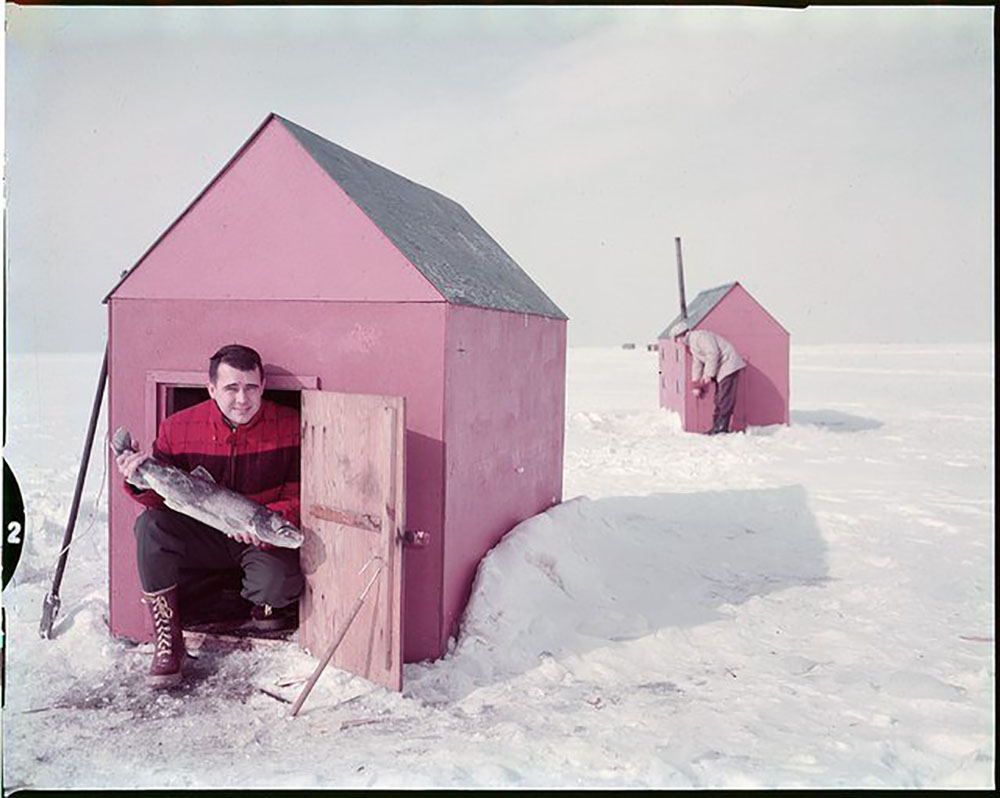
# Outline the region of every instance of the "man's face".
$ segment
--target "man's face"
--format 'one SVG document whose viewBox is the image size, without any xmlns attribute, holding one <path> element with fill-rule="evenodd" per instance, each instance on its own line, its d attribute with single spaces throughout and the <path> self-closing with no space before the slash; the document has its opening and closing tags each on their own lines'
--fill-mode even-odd
<svg viewBox="0 0 1000 798">
<path fill-rule="evenodd" d="M 207 386 L 209 394 L 225 417 L 237 425 L 248 423 L 260 408 L 265 380 L 255 369 L 248 371 L 241 371 L 225 363 L 220 363 L 214 383 L 210 380 Z"/>
</svg>

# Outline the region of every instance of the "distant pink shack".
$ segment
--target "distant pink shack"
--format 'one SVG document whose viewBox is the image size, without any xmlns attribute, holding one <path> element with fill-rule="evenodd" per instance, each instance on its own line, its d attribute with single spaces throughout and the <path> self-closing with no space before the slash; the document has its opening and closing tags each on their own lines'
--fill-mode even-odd
<svg viewBox="0 0 1000 798">
<path fill-rule="evenodd" d="M 442 656 L 463 612 L 480 559 L 513 525 L 562 501 L 566 316 L 459 204 L 271 113 L 188 208 L 173 222 L 107 296 L 109 331 L 109 429 L 123 425 L 149 446 L 166 414 L 207 397 L 203 389 L 208 358 L 217 347 L 237 341 L 261 352 L 272 398 L 296 404 L 302 388 L 406 398 L 405 461 L 406 527 L 429 532 L 429 546 L 406 549 L 403 565 L 403 657 L 406 662 Z M 141 508 L 118 489 L 110 490 L 110 624 L 114 635 L 142 641 L 153 637 L 137 577 L 133 524 Z"/>
<path fill-rule="evenodd" d="M 747 363 L 741 375 L 730 430 L 739 431 L 748 427 L 789 423 L 789 351 L 790 335 L 786 329 L 736 281 L 700 293 L 688 306 L 688 322 L 691 329 L 709 330 L 730 341 Z M 683 318 L 679 314 L 658 337 L 660 406 L 679 413 L 684 431 L 704 433 L 712 427 L 714 387 L 697 399 L 690 390 L 691 355 L 687 348 L 674 342 L 669 335 L 670 329 Z"/>
</svg>

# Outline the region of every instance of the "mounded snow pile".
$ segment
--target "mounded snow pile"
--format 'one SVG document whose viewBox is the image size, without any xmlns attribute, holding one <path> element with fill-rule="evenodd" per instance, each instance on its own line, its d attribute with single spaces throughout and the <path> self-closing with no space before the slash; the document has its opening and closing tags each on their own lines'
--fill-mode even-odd
<svg viewBox="0 0 1000 798">
<path fill-rule="evenodd" d="M 544 652 L 559 659 L 585 656 L 589 650 L 613 642 L 640 639 L 668 627 L 689 627 L 722 617 L 717 608 L 795 585 L 821 584 L 825 576 L 824 545 L 806 510 L 802 488 L 793 486 L 761 492 L 719 492 L 713 495 L 666 495 L 593 501 L 584 496 L 572 499 L 518 525 L 487 555 L 479 568 L 458 645 L 443 673 L 459 691 L 514 675 L 534 667 Z"/>
</svg>

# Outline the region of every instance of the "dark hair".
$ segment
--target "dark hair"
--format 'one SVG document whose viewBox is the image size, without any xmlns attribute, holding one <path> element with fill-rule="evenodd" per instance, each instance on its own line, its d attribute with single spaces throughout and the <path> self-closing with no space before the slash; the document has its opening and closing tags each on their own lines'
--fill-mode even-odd
<svg viewBox="0 0 1000 798">
<path fill-rule="evenodd" d="M 219 366 L 223 363 L 240 371 L 249 371 L 256 368 L 260 377 L 264 377 L 262 362 L 260 356 L 254 349 L 238 344 L 231 344 L 221 348 L 210 358 L 209 367 L 209 379 L 214 384 L 216 380 Z"/>
</svg>

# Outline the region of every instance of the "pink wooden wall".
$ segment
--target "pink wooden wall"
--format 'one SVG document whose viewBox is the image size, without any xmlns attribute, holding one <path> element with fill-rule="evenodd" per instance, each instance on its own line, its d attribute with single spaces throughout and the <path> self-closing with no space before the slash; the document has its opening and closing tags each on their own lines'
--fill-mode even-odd
<svg viewBox="0 0 1000 798">
<path fill-rule="evenodd" d="M 450 305 L 446 335 L 445 442 L 446 491 L 443 608 L 444 630 L 453 634 L 467 601 L 477 566 L 485 553 L 516 524 L 562 500 L 563 447 L 565 404 L 565 322 L 544 317 Z"/>
<path fill-rule="evenodd" d="M 686 418 L 686 406 L 685 393 L 689 393 L 688 378 L 690 367 L 685 361 L 685 356 L 690 357 L 685 347 L 677 345 L 671 338 L 663 338 L 658 340 L 660 406 L 673 411 L 681 415 L 682 420 Z"/>
<path fill-rule="evenodd" d="M 406 549 L 404 579 L 404 657 L 408 662 L 442 654 L 440 590 L 443 557 L 444 457 L 443 397 L 446 303 L 348 303 L 232 301 L 220 309 L 219 302 L 111 299 L 110 304 L 109 428 L 124 425 L 149 445 L 147 375 L 153 371 L 207 372 L 207 358 L 224 343 L 240 342 L 257 348 L 265 361 L 301 378 L 318 378 L 321 389 L 348 392 L 399 395 L 407 399 L 407 527 L 431 532 L 429 547 Z M 140 598 L 132 526 L 142 507 L 126 496 L 118 479 L 109 493 L 111 625 L 114 634 L 135 639 L 150 639 L 152 630 Z"/>
<path fill-rule="evenodd" d="M 276 118 L 271 120 L 257 133 L 213 183 L 166 232 L 113 295 L 121 299 L 269 299 L 364 301 L 443 301 L 439 293 L 390 242 L 335 182 L 330 179 Z"/>
<path fill-rule="evenodd" d="M 737 407 L 734 412 L 732 429 L 739 430 L 748 425 L 761 426 L 788 422 L 790 390 L 789 371 L 789 335 L 738 282 L 698 324 L 697 328 L 715 332 L 731 342 L 748 363 L 740 378 Z M 709 391 L 700 400 L 693 397 L 690 390 L 691 356 L 686 347 L 680 348 L 670 339 L 659 339 L 660 377 L 660 405 L 681 414 L 684 430 L 694 432 L 705 432 L 711 425 L 713 392 Z M 680 392 L 675 388 L 680 380 Z M 681 360 L 676 359 L 680 350 Z"/>
</svg>

